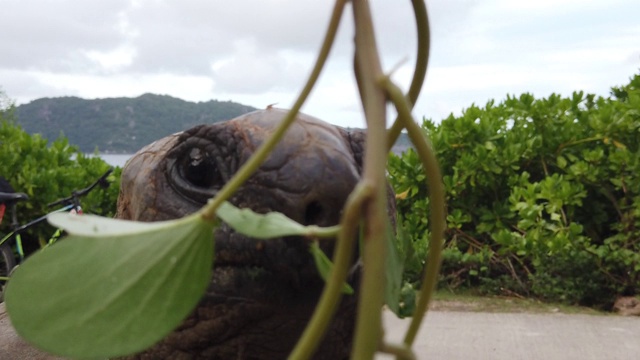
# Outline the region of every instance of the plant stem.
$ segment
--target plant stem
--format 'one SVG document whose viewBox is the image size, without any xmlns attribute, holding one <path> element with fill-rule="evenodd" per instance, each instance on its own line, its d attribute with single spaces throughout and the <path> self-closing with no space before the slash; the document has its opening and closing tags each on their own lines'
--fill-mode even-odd
<svg viewBox="0 0 640 360">
<path fill-rule="evenodd" d="M 371 189 L 359 184 L 350 195 L 346 202 L 341 220 L 341 226 L 333 259 L 334 265 L 313 315 L 296 346 L 288 359 L 309 359 L 313 355 L 325 333 L 328 326 L 334 315 L 338 302 L 342 295 L 343 285 L 346 279 L 350 263 L 353 259 L 354 241 L 357 237 L 357 230 L 361 216 L 363 204 L 371 195 Z"/>
<path fill-rule="evenodd" d="M 220 205 L 234 194 L 239 187 L 253 174 L 264 161 L 282 138 L 290 126 L 295 120 L 298 113 L 316 83 L 319 76 L 325 64 L 333 44 L 344 9 L 347 0 L 337 0 L 333 10 L 329 25 L 317 59 L 313 69 L 306 83 L 293 106 L 268 140 L 259 147 L 258 149 L 251 157 L 225 185 L 212 200 L 211 200 L 200 211 L 201 216 L 208 221 L 215 221 L 216 217 L 215 212 Z"/>
<path fill-rule="evenodd" d="M 417 54 L 416 63 L 412 80 L 407 96 L 411 108 L 416 103 L 423 85 L 427 70 L 430 50 L 430 29 L 427 9 L 424 0 L 412 0 L 412 4 L 417 28 Z M 403 122 L 397 116 L 392 126 L 387 132 L 388 146 L 389 151 L 393 145 L 404 127 Z"/>
<path fill-rule="evenodd" d="M 412 349 L 404 345 L 400 345 L 383 343 L 381 346 L 381 352 L 396 355 L 396 359 L 407 360 L 415 360 L 416 357 Z"/>
<path fill-rule="evenodd" d="M 386 76 L 381 78 L 381 82 L 398 111 L 399 118 L 407 128 L 408 134 L 422 162 L 427 178 L 431 208 L 429 223 L 431 234 L 430 245 L 425 274 L 423 280 L 418 303 L 408 330 L 405 336 L 404 343 L 410 347 L 418 333 L 422 320 L 426 314 L 433 293 L 436 285 L 441 262 L 441 255 L 443 244 L 443 236 L 446 224 L 445 219 L 445 202 L 443 185 L 441 181 L 442 177 L 434 152 L 427 143 L 419 126 L 415 123 L 410 110 L 410 106 L 400 89 Z"/>
<path fill-rule="evenodd" d="M 416 64 L 412 81 L 407 96 L 410 106 L 411 110 L 417 101 L 423 85 L 427 70 L 430 51 L 430 27 L 427 9 L 424 0 L 412 0 L 412 4 L 416 21 L 417 31 L 417 55 Z"/>
<path fill-rule="evenodd" d="M 355 337 L 351 357 L 355 359 L 372 359 L 380 343 L 382 336 L 381 308 L 384 301 L 385 277 L 386 238 L 385 224 L 387 216 L 386 179 L 385 174 L 387 153 L 385 124 L 386 120 L 386 100 L 385 95 L 376 82 L 377 78 L 383 75 L 377 49 L 369 5 L 367 0 L 352 0 L 355 26 L 355 61 L 367 124 L 367 133 L 362 182 L 373 189 L 371 198 L 365 203 L 363 211 L 366 221 L 364 225 L 363 268 L 362 285 L 359 298 Z"/>
</svg>

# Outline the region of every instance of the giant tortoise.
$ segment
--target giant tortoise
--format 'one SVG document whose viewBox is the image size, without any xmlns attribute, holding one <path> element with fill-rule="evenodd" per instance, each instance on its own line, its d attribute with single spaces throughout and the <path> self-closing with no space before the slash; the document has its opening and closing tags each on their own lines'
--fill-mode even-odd
<svg viewBox="0 0 640 360">
<path fill-rule="evenodd" d="M 215 231 L 215 257 L 211 283 L 199 305 L 177 330 L 150 349 L 131 358 L 142 359 L 282 359 L 292 350 L 312 313 L 324 284 L 318 275 L 308 249 L 309 241 L 298 236 L 267 240 L 249 239 L 224 225 Z M 196 211 L 226 183 L 238 169 L 273 132 L 288 111 L 272 108 L 247 114 L 226 122 L 199 126 L 161 139 L 140 150 L 125 166 L 122 175 L 117 217 L 140 221 L 155 221 L 177 218 Z M 364 132 L 351 132 L 301 113 L 276 149 L 230 200 L 234 205 L 261 213 L 278 211 L 300 223 L 328 226 L 337 224 L 347 197 L 358 181 L 361 173 L 364 138 Z M 336 315 L 315 357 L 319 359 L 340 359 L 348 357 L 355 320 L 356 295 L 343 296 Z M 349 280 L 354 289 L 358 286 L 359 266 L 355 258 Z M 320 244 L 326 253 L 331 255 L 333 239 Z"/>
</svg>

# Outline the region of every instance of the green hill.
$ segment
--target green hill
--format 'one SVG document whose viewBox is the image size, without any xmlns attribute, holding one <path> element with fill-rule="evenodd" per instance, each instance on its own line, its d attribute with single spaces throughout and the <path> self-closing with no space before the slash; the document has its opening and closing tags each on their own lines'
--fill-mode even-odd
<svg viewBox="0 0 640 360">
<path fill-rule="evenodd" d="M 87 100 L 76 97 L 42 98 L 17 107 L 15 112 L 17 121 L 29 134 L 39 133 L 48 140 L 56 139 L 62 134 L 68 138 L 70 143 L 79 146 L 82 152 L 93 152 L 96 148 L 102 153 L 134 153 L 142 147 L 160 138 L 202 123 L 212 123 L 230 119 L 256 109 L 248 106 L 228 101 L 190 102 L 164 95 L 145 94 L 135 98 L 114 98 Z"/>
<path fill-rule="evenodd" d="M 190 102 L 164 95 L 145 94 L 135 98 L 110 98 L 89 100 L 76 97 L 42 98 L 17 107 L 15 112 L 17 123 L 29 134 L 39 134 L 52 142 L 61 135 L 66 136 L 71 144 L 79 146 L 80 150 L 86 153 L 93 153 L 97 148 L 100 153 L 130 154 L 134 153 L 144 146 L 158 139 L 203 123 L 213 123 L 231 119 L 256 109 L 252 107 L 228 101 Z M 403 133 L 392 150 L 398 154 L 410 146 L 407 136 Z"/>
</svg>

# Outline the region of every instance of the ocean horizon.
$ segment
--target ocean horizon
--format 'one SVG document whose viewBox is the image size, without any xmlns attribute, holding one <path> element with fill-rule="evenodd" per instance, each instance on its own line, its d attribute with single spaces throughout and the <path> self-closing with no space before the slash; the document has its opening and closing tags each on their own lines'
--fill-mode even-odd
<svg viewBox="0 0 640 360">
<path fill-rule="evenodd" d="M 110 165 L 119 167 L 123 167 L 126 163 L 134 154 L 107 154 L 101 153 L 97 155 Z"/>
<path fill-rule="evenodd" d="M 98 156 L 104 160 L 104 161 L 113 166 L 124 167 L 125 163 L 135 154 L 117 154 L 99 153 Z M 391 149 L 396 155 L 400 155 L 410 147 L 405 145 L 396 145 Z M 90 156 L 93 156 L 93 154 L 86 154 Z"/>
</svg>

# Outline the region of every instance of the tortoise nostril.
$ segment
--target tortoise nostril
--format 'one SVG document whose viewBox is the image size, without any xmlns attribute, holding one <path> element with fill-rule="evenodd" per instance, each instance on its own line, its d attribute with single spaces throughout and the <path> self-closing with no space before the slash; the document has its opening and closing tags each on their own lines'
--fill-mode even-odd
<svg viewBox="0 0 640 360">
<path fill-rule="evenodd" d="M 304 217 L 305 225 L 326 225 L 321 223 L 325 220 L 325 210 L 321 204 L 317 201 L 313 201 L 308 204 L 306 208 Z"/>
</svg>

